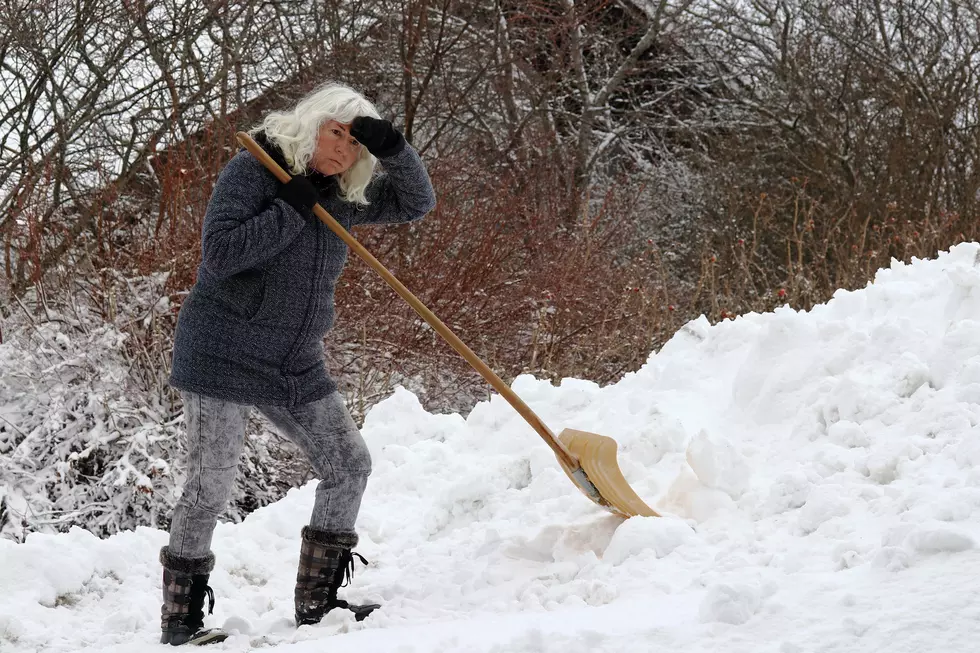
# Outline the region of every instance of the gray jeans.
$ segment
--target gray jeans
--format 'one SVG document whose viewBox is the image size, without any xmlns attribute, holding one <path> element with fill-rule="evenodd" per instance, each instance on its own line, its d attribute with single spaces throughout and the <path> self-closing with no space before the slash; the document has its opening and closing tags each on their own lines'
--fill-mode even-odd
<svg viewBox="0 0 980 653">
<path fill-rule="evenodd" d="M 172 517 L 169 544 L 172 554 L 185 558 L 198 558 L 208 555 L 218 515 L 223 512 L 230 498 L 244 444 L 245 424 L 251 407 L 182 391 L 187 439 L 187 477 Z M 319 478 L 310 526 L 318 530 L 352 534 L 371 467 L 369 451 L 339 393 L 335 392 L 322 400 L 294 407 L 254 406 L 286 437 L 293 441 L 306 455 Z"/>
</svg>

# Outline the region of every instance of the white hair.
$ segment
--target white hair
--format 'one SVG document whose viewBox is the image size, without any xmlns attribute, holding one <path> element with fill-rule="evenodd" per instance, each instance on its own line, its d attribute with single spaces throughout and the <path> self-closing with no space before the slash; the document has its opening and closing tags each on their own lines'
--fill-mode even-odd
<svg viewBox="0 0 980 653">
<path fill-rule="evenodd" d="M 329 82 L 319 87 L 300 100 L 292 110 L 269 113 L 252 133 L 264 132 L 267 137 L 280 148 L 292 174 L 306 173 L 315 150 L 320 128 L 328 119 L 350 124 L 357 115 L 381 118 L 373 104 L 352 88 L 338 83 Z M 363 145 L 357 159 L 349 169 L 338 176 L 341 197 L 346 201 L 364 205 L 369 203 L 365 195 L 366 189 L 373 175 L 377 160 Z"/>
</svg>

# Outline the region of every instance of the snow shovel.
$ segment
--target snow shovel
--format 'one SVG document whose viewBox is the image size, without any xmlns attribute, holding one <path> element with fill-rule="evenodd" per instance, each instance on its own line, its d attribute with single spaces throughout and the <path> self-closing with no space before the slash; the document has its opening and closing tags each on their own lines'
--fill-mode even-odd
<svg viewBox="0 0 980 653">
<path fill-rule="evenodd" d="M 362 259 L 368 264 L 499 393 L 504 397 L 553 450 L 566 474 L 587 497 L 607 510 L 622 516 L 660 516 L 645 503 L 628 484 L 617 463 L 617 444 L 613 439 L 597 434 L 565 428 L 557 438 L 535 413 L 466 345 L 436 316 L 318 203 L 313 212 Z M 237 140 L 284 184 L 291 178 L 246 132 L 237 132 Z"/>
</svg>

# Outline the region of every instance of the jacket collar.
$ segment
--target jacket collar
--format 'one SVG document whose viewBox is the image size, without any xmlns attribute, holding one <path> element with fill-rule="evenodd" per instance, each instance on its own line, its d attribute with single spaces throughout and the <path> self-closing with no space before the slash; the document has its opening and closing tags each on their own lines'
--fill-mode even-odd
<svg viewBox="0 0 980 653">
<path fill-rule="evenodd" d="M 328 196 L 336 193 L 338 189 L 337 181 L 334 175 L 327 176 L 315 170 L 307 170 L 303 174 L 314 186 L 321 196 Z M 253 137 L 257 144 L 263 149 L 285 170 L 289 173 L 289 167 L 281 150 L 264 132 L 259 132 Z"/>
</svg>

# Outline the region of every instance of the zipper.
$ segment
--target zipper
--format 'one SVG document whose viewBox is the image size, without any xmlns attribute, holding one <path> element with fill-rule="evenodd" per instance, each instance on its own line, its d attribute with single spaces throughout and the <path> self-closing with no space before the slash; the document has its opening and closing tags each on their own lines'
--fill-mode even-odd
<svg viewBox="0 0 980 653">
<path fill-rule="evenodd" d="M 312 297 L 308 299 L 304 320 L 299 332 L 279 371 L 286 377 L 290 405 L 295 405 L 298 398 L 298 390 L 295 379 L 288 373 L 287 369 L 296 356 L 300 345 L 304 342 L 306 334 L 310 330 L 313 317 L 318 309 L 320 302 L 320 290 L 323 273 L 323 267 L 321 263 L 323 252 L 323 231 L 327 228 L 317 223 L 314 227 L 315 247 L 314 263 L 315 269 L 312 291 Z"/>
</svg>

